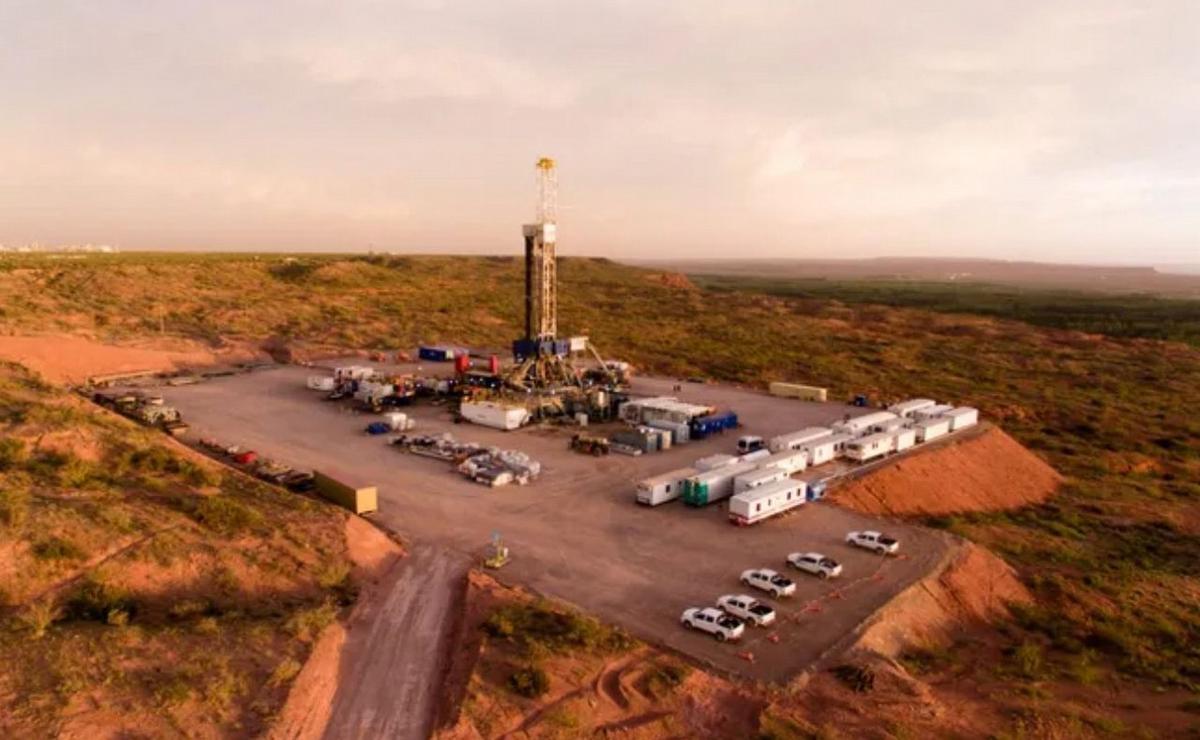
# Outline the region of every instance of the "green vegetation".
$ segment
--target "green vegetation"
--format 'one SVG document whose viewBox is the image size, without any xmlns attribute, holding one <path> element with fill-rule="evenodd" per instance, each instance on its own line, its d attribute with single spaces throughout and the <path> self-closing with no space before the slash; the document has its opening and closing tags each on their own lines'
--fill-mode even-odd
<svg viewBox="0 0 1200 740">
<path fill-rule="evenodd" d="M 514 693 L 527 698 L 535 698 L 545 694 L 549 691 L 550 681 L 548 676 L 543 669 L 534 665 L 514 669 L 507 679 L 507 685 Z"/>
<path fill-rule="evenodd" d="M 625 651 L 632 647 L 634 641 L 621 630 L 605 625 L 594 619 L 549 603 L 540 601 L 532 604 L 512 604 L 499 607 L 485 621 L 483 629 L 492 638 L 506 641 L 515 646 L 524 654 L 531 657 L 588 651 L 604 653 Z"/>
</svg>

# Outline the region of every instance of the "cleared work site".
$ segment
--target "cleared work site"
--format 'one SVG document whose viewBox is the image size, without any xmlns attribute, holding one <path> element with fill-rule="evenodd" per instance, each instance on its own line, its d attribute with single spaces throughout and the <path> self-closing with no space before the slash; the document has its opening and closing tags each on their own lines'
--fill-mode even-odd
<svg viewBox="0 0 1200 740">
<path fill-rule="evenodd" d="M 568 450 L 571 427 L 530 427 L 506 432 L 470 424 L 455 425 L 443 407 L 416 404 L 406 409 L 424 435 L 448 430 L 460 439 L 522 450 L 543 463 L 540 479 L 526 486 L 483 487 L 436 461 L 404 453 L 362 430 L 372 416 L 319 400 L 304 384 L 310 368 L 282 367 L 162 389 L 165 399 L 189 420 L 191 437 L 214 437 L 295 467 L 344 471 L 378 486 L 378 511 L 370 516 L 414 542 L 445 548 L 448 557 L 482 557 L 497 534 L 513 556 L 499 577 L 575 605 L 650 642 L 666 645 L 718 668 L 755 679 L 786 681 L 829 650 L 894 595 L 933 569 L 950 548 L 944 534 L 862 515 L 819 501 L 747 528 L 730 526 L 724 506 L 693 508 L 676 501 L 651 509 L 634 503 L 634 488 L 639 479 L 691 464 L 698 456 L 733 451 L 737 433 L 719 434 L 651 455 L 593 457 Z M 736 644 L 718 644 L 710 636 L 681 629 L 677 619 L 684 607 L 711 606 L 720 595 L 747 591 L 737 578 L 743 569 L 769 567 L 785 573 L 784 558 L 791 552 L 817 550 L 844 563 L 843 578 L 829 582 L 789 573 L 798 584 L 795 597 L 775 601 L 781 620 L 774 630 L 751 630 Z M 687 383 L 677 395 L 687 400 L 737 410 L 746 430 L 767 437 L 809 426 L 827 425 L 868 410 L 839 404 L 806 402 L 715 385 Z M 903 557 L 886 559 L 843 543 L 847 531 L 881 528 L 901 541 Z M 678 381 L 639 377 L 630 389 L 639 396 L 672 393 Z"/>
</svg>

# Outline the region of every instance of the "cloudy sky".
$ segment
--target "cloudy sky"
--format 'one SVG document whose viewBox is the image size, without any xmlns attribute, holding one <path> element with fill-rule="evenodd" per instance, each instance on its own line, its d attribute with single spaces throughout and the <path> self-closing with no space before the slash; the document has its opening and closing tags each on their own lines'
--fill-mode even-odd
<svg viewBox="0 0 1200 740">
<path fill-rule="evenodd" d="M 758 2 L 754 0 L 477 2 L 399 1 L 0 0 L 0 243 L 113 243 L 127 249 L 254 249 L 515 252 L 533 208 L 533 161 L 545 153 L 559 160 L 561 252 L 618 256 L 808 256 L 953 255 L 1088 262 L 1200 262 L 1200 3 L 1126 0 Z"/>
</svg>

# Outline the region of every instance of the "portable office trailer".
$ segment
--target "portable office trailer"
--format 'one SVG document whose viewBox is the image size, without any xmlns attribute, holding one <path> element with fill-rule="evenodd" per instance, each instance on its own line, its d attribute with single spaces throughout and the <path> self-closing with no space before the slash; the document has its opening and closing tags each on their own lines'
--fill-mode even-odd
<svg viewBox="0 0 1200 740">
<path fill-rule="evenodd" d="M 870 433 L 870 429 L 875 425 L 889 422 L 893 419 L 898 418 L 896 414 L 886 411 L 879 411 L 832 424 L 833 432 L 860 436 Z"/>
<path fill-rule="evenodd" d="M 738 463 L 720 467 L 700 473 L 686 480 L 682 497 L 685 503 L 694 506 L 703 506 L 716 501 L 727 498 L 733 494 L 733 478 L 759 467 L 754 463 Z"/>
<path fill-rule="evenodd" d="M 693 476 L 697 475 L 699 471 L 691 467 L 686 467 L 644 479 L 638 483 L 636 489 L 636 501 L 641 504 L 649 506 L 656 506 L 679 498 L 682 493 L 685 481 Z"/>
<path fill-rule="evenodd" d="M 677 445 L 685 443 L 690 440 L 689 426 L 685 423 L 678 423 L 663 419 L 647 421 L 646 426 L 670 431 L 672 435 L 672 443 Z"/>
<path fill-rule="evenodd" d="M 888 410 L 902 417 L 911 417 L 917 411 L 936 405 L 936 401 L 929 399 L 911 399 L 891 405 Z"/>
<path fill-rule="evenodd" d="M 732 522 L 739 525 L 749 525 L 804 504 L 806 500 L 806 484 L 802 481 L 797 481 L 788 479 L 765 485 L 739 493 L 730 499 L 729 516 Z"/>
<path fill-rule="evenodd" d="M 372 485 L 365 485 L 342 473 L 329 473 L 314 471 L 314 488 L 323 497 L 357 514 L 377 511 L 377 487 Z"/>
<path fill-rule="evenodd" d="M 770 451 L 764 448 L 759 449 L 754 451 L 740 456 L 740 461 L 745 462 L 760 462 L 770 457 L 771 455 Z"/>
<path fill-rule="evenodd" d="M 805 443 L 831 434 L 831 429 L 824 427 L 810 427 L 784 434 L 773 437 L 768 441 L 767 445 L 771 452 L 775 452 L 798 449 Z"/>
<path fill-rule="evenodd" d="M 774 466 L 769 466 L 756 469 L 735 477 L 733 487 L 735 494 L 788 478 L 788 474 L 781 468 Z"/>
<path fill-rule="evenodd" d="M 845 455 L 850 459 L 862 462 L 881 457 L 893 451 L 894 437 L 890 432 L 872 434 L 847 442 L 845 448 Z"/>
<path fill-rule="evenodd" d="M 873 433 L 889 432 L 890 433 L 904 428 L 911 424 L 911 420 L 904 418 L 896 418 L 873 425 L 869 431 Z"/>
<path fill-rule="evenodd" d="M 959 407 L 951 410 L 941 416 L 950 421 L 950 431 L 956 431 L 974 425 L 978 422 L 978 410 L 971 407 Z"/>
<path fill-rule="evenodd" d="M 916 442 L 916 433 L 914 429 L 908 428 L 901 428 L 890 433 L 893 435 L 893 451 L 899 452 L 913 447 Z"/>
<path fill-rule="evenodd" d="M 943 404 L 939 404 L 918 410 L 913 413 L 913 418 L 919 420 L 935 418 L 941 417 L 948 412 L 954 410 L 952 406 Z"/>
<path fill-rule="evenodd" d="M 740 460 L 737 456 L 719 453 L 700 458 L 694 463 L 694 467 L 698 470 L 702 472 L 739 462 Z"/>
<path fill-rule="evenodd" d="M 824 403 L 827 399 L 827 388 L 782 382 L 771 382 L 769 386 L 769 394 L 776 396 Z"/>
<path fill-rule="evenodd" d="M 808 454 L 803 450 L 785 450 L 770 455 L 757 461 L 760 468 L 775 467 L 784 471 L 785 475 L 791 475 L 795 473 L 804 471 L 808 465 Z"/>
<path fill-rule="evenodd" d="M 921 443 L 928 442 L 945 435 L 949 433 L 951 420 L 942 418 L 931 418 L 921 420 L 916 422 L 913 427 L 916 434 L 916 442 Z"/>
</svg>

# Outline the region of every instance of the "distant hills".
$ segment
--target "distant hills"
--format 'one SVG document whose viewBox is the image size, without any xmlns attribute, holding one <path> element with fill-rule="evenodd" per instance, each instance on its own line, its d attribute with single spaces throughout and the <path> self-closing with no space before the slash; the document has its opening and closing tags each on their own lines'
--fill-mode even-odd
<svg viewBox="0 0 1200 740">
<path fill-rule="evenodd" d="M 1111 292 L 1131 292 L 1200 298 L 1200 265 L 1175 265 L 1158 268 L 1146 266 L 1096 266 L 959 258 L 888 257 L 871 259 L 717 259 L 631 260 L 631 264 L 692 274 L 755 276 L 783 279 L 881 280 L 1004 284 L 1040 288 Z"/>
</svg>

